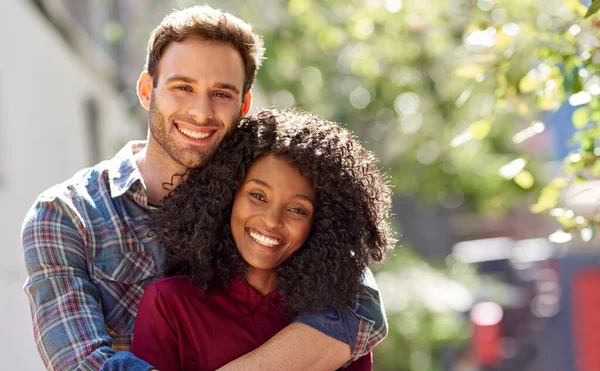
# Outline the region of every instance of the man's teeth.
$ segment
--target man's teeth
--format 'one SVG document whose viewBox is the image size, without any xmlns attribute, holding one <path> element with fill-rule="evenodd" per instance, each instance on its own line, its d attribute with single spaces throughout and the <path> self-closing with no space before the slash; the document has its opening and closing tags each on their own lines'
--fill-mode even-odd
<svg viewBox="0 0 600 371">
<path fill-rule="evenodd" d="M 250 232 L 250 236 L 257 242 L 263 245 L 267 246 L 272 247 L 276 246 L 280 244 L 280 240 L 264 236 L 256 232 Z"/>
<path fill-rule="evenodd" d="M 206 138 L 212 134 L 212 132 L 197 132 L 191 131 L 181 127 L 179 127 L 179 129 L 182 133 L 191 138 L 196 139 L 202 139 Z"/>
</svg>

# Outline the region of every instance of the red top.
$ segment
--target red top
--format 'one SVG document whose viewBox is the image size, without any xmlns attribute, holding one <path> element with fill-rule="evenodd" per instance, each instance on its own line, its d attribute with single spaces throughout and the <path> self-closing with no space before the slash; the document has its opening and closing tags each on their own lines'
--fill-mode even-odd
<svg viewBox="0 0 600 371">
<path fill-rule="evenodd" d="M 225 289 L 217 289 L 209 296 L 205 295 L 199 286 L 191 284 L 186 277 L 168 277 L 146 287 L 139 306 L 135 325 L 132 352 L 138 357 L 148 362 L 160 371 L 199 370 L 214 370 L 257 348 L 290 323 L 285 314 L 285 309 L 277 292 L 263 296 L 241 279 L 236 279 Z M 372 370 L 372 359 L 370 353 L 350 365 L 346 370 Z"/>
</svg>

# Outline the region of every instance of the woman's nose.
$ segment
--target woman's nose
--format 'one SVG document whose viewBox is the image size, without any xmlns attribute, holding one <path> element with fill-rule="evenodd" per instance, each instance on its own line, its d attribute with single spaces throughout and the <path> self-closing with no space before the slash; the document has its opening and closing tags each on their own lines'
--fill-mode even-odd
<svg viewBox="0 0 600 371">
<path fill-rule="evenodd" d="M 277 208 L 269 208 L 269 209 L 265 211 L 263 218 L 266 227 L 270 229 L 276 229 L 281 227 L 283 223 L 282 222 L 282 218 L 281 211 Z"/>
</svg>

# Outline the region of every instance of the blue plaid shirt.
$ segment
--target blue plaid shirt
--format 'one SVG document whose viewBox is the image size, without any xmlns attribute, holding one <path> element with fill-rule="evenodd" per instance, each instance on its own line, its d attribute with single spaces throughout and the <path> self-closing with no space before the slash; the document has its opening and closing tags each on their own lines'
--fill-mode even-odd
<svg viewBox="0 0 600 371">
<path fill-rule="evenodd" d="M 159 278 L 164 257 L 163 251 L 148 232 L 150 227 L 149 207 L 145 186 L 133 156 L 145 146 L 145 142 L 130 142 L 112 159 L 78 172 L 70 179 L 43 192 L 37 199 L 25 218 L 22 231 L 25 262 L 28 274 L 24 289 L 30 300 L 35 338 L 40 355 L 48 370 L 97 370 L 103 367 L 107 369 L 148 370 L 153 367 L 129 353 L 137 308 L 145 286 Z M 381 302 L 371 272 L 367 271 L 365 277 L 366 286 L 354 303 L 343 311 L 330 309 L 297 317 L 294 321 L 306 324 L 351 346 L 353 360 L 367 353 L 387 335 L 387 325 Z"/>
</svg>

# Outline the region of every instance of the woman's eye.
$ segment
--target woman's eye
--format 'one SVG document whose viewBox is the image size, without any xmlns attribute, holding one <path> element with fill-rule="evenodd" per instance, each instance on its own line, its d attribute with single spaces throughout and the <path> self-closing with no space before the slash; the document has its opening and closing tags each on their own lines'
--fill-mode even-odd
<svg viewBox="0 0 600 371">
<path fill-rule="evenodd" d="M 290 211 L 294 213 L 296 213 L 302 215 L 309 215 L 309 212 L 306 210 L 302 208 L 291 208 Z"/>
<path fill-rule="evenodd" d="M 254 198 L 261 201 L 265 202 L 266 200 L 264 196 L 258 193 L 252 192 L 250 192 L 249 195 Z"/>
</svg>

